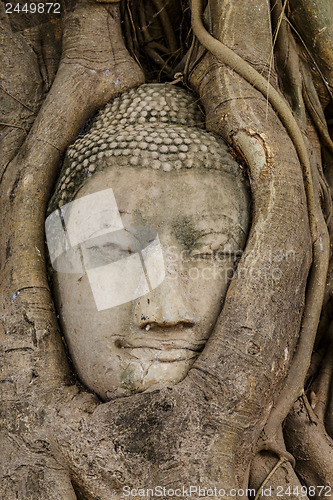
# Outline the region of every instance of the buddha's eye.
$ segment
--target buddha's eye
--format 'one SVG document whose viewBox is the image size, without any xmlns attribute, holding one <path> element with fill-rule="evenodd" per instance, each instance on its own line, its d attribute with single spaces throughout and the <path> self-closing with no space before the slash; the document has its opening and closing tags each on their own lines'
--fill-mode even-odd
<svg viewBox="0 0 333 500">
<path fill-rule="evenodd" d="M 189 252 L 189 257 L 194 260 L 205 260 L 214 258 L 214 252 L 210 249 L 205 247 L 201 249 L 196 249 Z"/>
<path fill-rule="evenodd" d="M 88 268 L 94 268 L 107 265 L 113 262 L 115 262 L 123 259 L 135 252 L 130 247 L 117 243 L 106 242 L 102 245 L 93 245 L 82 248 L 83 255 L 85 266 Z"/>
<path fill-rule="evenodd" d="M 118 252 L 123 252 L 127 254 L 128 254 L 132 253 L 132 249 L 128 246 L 112 243 L 106 243 L 102 245 L 98 245 L 86 246 L 86 250 L 91 252 L 98 253 L 105 255 L 106 254 L 110 254 Z"/>
<path fill-rule="evenodd" d="M 100 251 L 103 252 L 124 252 L 127 254 L 133 253 L 135 251 L 133 248 L 133 251 L 130 245 L 126 245 L 111 243 L 107 243 L 100 247 Z"/>
<path fill-rule="evenodd" d="M 205 261 L 209 260 L 219 262 L 234 262 L 239 256 L 239 252 L 228 249 L 221 248 L 216 250 L 213 250 L 205 245 L 204 247 L 190 251 L 189 256 L 190 260 L 197 261 L 203 260 Z"/>
</svg>

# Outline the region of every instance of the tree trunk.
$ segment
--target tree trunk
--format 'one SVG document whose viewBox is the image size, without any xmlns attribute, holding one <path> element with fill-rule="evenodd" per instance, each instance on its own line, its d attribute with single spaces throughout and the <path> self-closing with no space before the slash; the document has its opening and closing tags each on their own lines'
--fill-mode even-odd
<svg viewBox="0 0 333 500">
<path fill-rule="evenodd" d="M 1 378 L 2 399 L 1 426 L 2 450 L 0 496 L 6 500 L 19 499 L 107 500 L 124 497 L 124 491 L 162 486 L 161 498 L 171 497 L 167 490 L 180 490 L 182 497 L 201 498 L 205 494 L 189 487 L 224 489 L 226 499 L 255 497 L 247 488 L 255 488 L 260 499 L 263 480 L 275 499 L 291 485 L 291 499 L 305 485 L 304 498 L 332 497 L 333 470 L 332 461 L 332 357 L 323 355 L 333 341 L 330 333 L 332 281 L 327 273 L 330 245 L 327 227 L 331 229 L 331 193 L 323 172 L 321 151 L 326 163 L 332 162 L 332 141 L 329 133 L 333 51 L 331 6 L 326 2 L 307 1 L 284 3 L 260 0 L 210 1 L 204 13 L 198 0 L 191 5 L 194 40 L 190 49 L 188 11 L 182 2 L 128 2 L 121 5 L 82 0 L 62 5 L 62 19 L 50 16 L 26 29 L 23 17 L 6 15 L 4 6 L 0 7 L 1 50 L 2 62 L 0 96 L 2 157 L 0 194 L 1 212 Z M 205 348 L 184 380 L 173 387 L 103 403 L 77 381 L 64 347 L 46 273 L 44 224 L 46 208 L 66 151 L 88 119 L 114 97 L 164 70 L 168 77 L 181 67 L 187 84 L 198 94 L 205 111 L 206 128 L 222 137 L 242 164 L 250 180 L 252 199 L 252 224 L 246 247 L 228 291 L 222 312 Z M 172 26 L 172 15 L 179 25 Z M 310 70 L 313 63 L 319 72 Z"/>
</svg>

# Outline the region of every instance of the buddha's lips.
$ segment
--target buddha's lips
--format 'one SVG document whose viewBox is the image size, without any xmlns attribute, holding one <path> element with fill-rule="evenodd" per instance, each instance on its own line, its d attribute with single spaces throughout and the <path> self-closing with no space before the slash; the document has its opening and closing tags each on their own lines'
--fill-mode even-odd
<svg viewBox="0 0 333 500">
<path fill-rule="evenodd" d="M 159 350 L 181 350 L 200 351 L 206 343 L 208 339 L 192 341 L 194 339 L 170 339 L 162 338 L 163 336 L 161 333 L 161 338 L 152 338 L 142 337 L 132 338 L 131 340 L 119 339 L 118 338 L 117 343 L 118 347 L 123 348 L 149 348 Z"/>
<path fill-rule="evenodd" d="M 133 357 L 143 361 L 173 362 L 182 361 L 188 361 L 192 359 L 197 357 L 198 351 L 189 350 L 187 349 L 173 349 L 167 350 L 159 349 L 144 347 L 139 347 L 137 348 L 129 348 L 129 354 Z"/>
<path fill-rule="evenodd" d="M 197 357 L 205 342 L 200 342 L 196 343 L 185 341 L 173 341 L 149 340 L 135 339 L 137 340 L 129 342 L 122 341 L 118 343 L 118 348 L 128 350 L 131 356 L 141 359 L 154 360 L 164 362 L 186 361 Z"/>
</svg>

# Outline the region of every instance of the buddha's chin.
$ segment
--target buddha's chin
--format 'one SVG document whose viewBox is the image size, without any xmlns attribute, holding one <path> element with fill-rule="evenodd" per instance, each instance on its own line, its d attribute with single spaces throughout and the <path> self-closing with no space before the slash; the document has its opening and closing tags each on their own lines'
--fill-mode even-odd
<svg viewBox="0 0 333 500">
<path fill-rule="evenodd" d="M 193 358 L 188 360 L 170 361 L 132 361 L 123 372 L 121 378 L 121 387 L 118 387 L 111 391 L 107 391 L 106 395 L 108 400 L 132 395 L 136 393 L 148 392 L 172 386 L 180 382 L 185 378 L 195 359 Z"/>
</svg>

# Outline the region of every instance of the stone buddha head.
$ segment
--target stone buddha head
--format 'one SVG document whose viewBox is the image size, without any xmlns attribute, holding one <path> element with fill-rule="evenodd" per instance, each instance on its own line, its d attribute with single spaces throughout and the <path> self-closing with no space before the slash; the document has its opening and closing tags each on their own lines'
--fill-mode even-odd
<svg viewBox="0 0 333 500">
<path fill-rule="evenodd" d="M 56 304 L 62 328 L 72 360 L 82 382 L 104 400 L 157 389 L 177 383 L 184 378 L 204 346 L 222 309 L 223 301 L 239 255 L 246 242 L 249 220 L 249 203 L 248 188 L 241 169 L 222 140 L 204 129 L 202 115 L 194 97 L 186 90 L 167 84 L 147 84 L 123 94 L 99 112 L 87 131 L 68 149 L 59 181 L 49 207 L 49 216 L 46 223 L 48 244 L 53 268 L 53 284 Z"/>
</svg>

